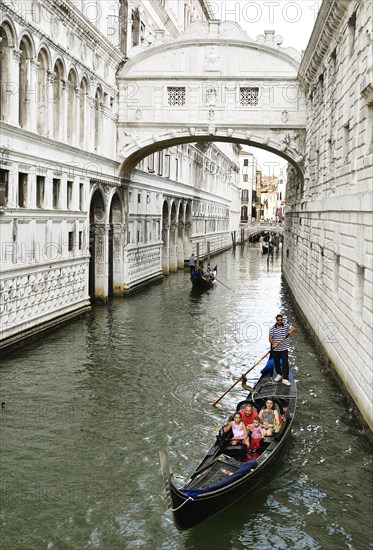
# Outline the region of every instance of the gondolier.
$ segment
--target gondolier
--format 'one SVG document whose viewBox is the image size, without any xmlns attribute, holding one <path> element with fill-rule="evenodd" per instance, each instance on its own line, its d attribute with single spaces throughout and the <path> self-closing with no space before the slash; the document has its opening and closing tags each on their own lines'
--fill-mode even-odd
<svg viewBox="0 0 373 550">
<path fill-rule="evenodd" d="M 189 259 L 189 264 L 191 276 L 195 271 L 195 269 L 196 259 L 194 255 L 195 254 L 191 254 L 190 258 Z"/>
<path fill-rule="evenodd" d="M 272 349 L 271 354 L 275 364 L 275 369 L 277 374 L 274 380 L 279 383 L 281 380 L 284 385 L 288 386 L 292 385 L 289 381 L 289 369 L 288 356 L 289 340 L 287 336 L 297 332 L 297 328 L 294 326 L 284 322 L 283 315 L 279 314 L 276 317 L 276 324 L 271 327 L 269 331 L 269 341 L 271 344 Z M 279 364 L 282 359 L 282 365 Z"/>
</svg>

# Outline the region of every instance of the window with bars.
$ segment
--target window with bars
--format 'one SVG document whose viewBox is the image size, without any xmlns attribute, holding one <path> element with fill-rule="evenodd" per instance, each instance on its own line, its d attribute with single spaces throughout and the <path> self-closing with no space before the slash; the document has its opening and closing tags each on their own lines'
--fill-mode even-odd
<svg viewBox="0 0 373 550">
<path fill-rule="evenodd" d="M 241 87 L 240 90 L 240 104 L 243 106 L 257 106 L 259 101 L 259 88 L 257 87 Z"/>
<path fill-rule="evenodd" d="M 173 106 L 181 106 L 185 105 L 185 94 L 186 90 L 185 87 L 169 87 L 167 88 L 168 96 L 168 105 Z"/>
</svg>

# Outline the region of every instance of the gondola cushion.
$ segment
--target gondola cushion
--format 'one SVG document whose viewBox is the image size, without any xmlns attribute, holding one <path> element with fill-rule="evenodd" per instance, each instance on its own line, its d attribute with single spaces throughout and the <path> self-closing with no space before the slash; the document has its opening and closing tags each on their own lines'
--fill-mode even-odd
<svg viewBox="0 0 373 550">
<path fill-rule="evenodd" d="M 265 366 L 261 371 L 261 375 L 262 374 L 271 370 L 274 368 L 274 362 L 273 358 L 270 358 L 267 362 Z M 282 365 L 282 359 L 280 359 L 280 365 Z"/>
<path fill-rule="evenodd" d="M 225 486 L 242 477 L 246 474 L 252 469 L 257 468 L 257 461 L 254 459 L 242 464 L 235 473 L 212 485 L 203 489 L 199 489 L 181 490 L 181 492 L 190 497 L 193 498 L 201 494 L 209 492 L 214 491 Z"/>
</svg>

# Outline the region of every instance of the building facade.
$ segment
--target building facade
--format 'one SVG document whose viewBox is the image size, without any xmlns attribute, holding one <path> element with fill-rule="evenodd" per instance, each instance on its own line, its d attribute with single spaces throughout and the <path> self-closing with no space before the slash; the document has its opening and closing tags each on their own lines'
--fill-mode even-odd
<svg viewBox="0 0 373 550">
<path fill-rule="evenodd" d="M 276 221 L 277 217 L 276 215 L 277 209 L 278 184 L 278 180 L 277 176 L 262 176 L 261 181 L 261 191 L 260 195 L 261 199 L 261 219 L 267 221 Z"/>
<path fill-rule="evenodd" d="M 187 186 L 172 170 L 172 161 L 167 165 L 167 151 L 163 152 L 164 168 L 150 171 L 151 159 L 145 171 L 140 167 L 134 174 L 133 185 L 123 185 L 117 148 L 118 92 L 116 71 L 145 42 L 152 43 L 159 32 L 173 40 L 192 21 L 205 21 L 209 16 L 208 4 L 202 0 L 190 0 L 182 4 L 173 0 L 142 2 L 35 1 L 29 2 L 3 0 L 0 7 L 1 69 L 0 104 L 1 138 L 0 147 L 0 227 L 1 249 L 0 306 L 0 338 L 2 347 L 8 347 L 27 337 L 73 317 L 90 307 L 90 297 L 105 298 L 110 294 L 119 294 L 181 266 L 192 245 L 206 230 L 221 231 L 216 248 L 229 245 L 231 226 L 237 223 L 230 213 L 232 200 L 237 202 L 238 191 L 232 181 L 234 145 L 228 149 L 214 147 L 202 152 L 192 146 L 169 153 L 169 158 L 179 156 L 179 171 L 190 175 Z M 214 193 L 220 193 L 220 199 L 211 200 Z M 167 227 L 167 242 L 162 241 Z M 201 154 L 205 163 L 199 163 Z"/>
<path fill-rule="evenodd" d="M 240 224 L 249 224 L 256 219 L 255 203 L 256 195 L 256 185 L 257 163 L 256 157 L 251 153 L 243 149 L 241 149 L 239 157 L 240 170 L 239 177 L 239 184 L 241 195 L 241 215 Z"/>
<path fill-rule="evenodd" d="M 373 429 L 372 392 L 372 286 L 373 280 L 372 247 L 373 84 L 372 5 L 369 0 L 353 1 L 335 0 L 323 3 L 312 35 L 300 66 L 299 77 L 307 97 L 307 111 L 308 117 L 305 148 L 305 179 L 299 178 L 291 167 L 288 173 L 288 199 L 286 207 L 285 244 L 283 268 L 285 278 L 294 297 L 330 362 L 357 405 L 369 426 Z"/>
</svg>

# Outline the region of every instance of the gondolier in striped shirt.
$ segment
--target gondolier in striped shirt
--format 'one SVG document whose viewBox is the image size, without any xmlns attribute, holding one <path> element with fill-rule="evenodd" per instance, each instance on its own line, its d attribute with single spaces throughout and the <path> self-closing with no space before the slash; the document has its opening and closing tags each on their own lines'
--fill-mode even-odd
<svg viewBox="0 0 373 550">
<path fill-rule="evenodd" d="M 271 344 L 271 355 L 274 360 L 276 373 L 275 382 L 282 382 L 285 386 L 290 386 L 289 377 L 289 369 L 288 356 L 289 340 L 288 336 L 298 331 L 296 327 L 284 322 L 283 315 L 279 314 L 276 317 L 276 324 L 271 327 L 269 331 L 269 341 Z M 280 364 L 280 360 L 282 360 L 282 367 Z"/>
</svg>

